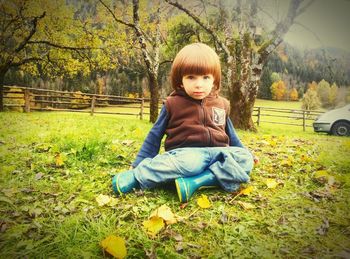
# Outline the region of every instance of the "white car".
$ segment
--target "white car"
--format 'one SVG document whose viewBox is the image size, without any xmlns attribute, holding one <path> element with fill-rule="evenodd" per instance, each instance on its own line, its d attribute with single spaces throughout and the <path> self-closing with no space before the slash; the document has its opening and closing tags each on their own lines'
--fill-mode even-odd
<svg viewBox="0 0 350 259">
<path fill-rule="evenodd" d="M 341 136 L 350 136 L 350 104 L 347 105 L 341 108 L 328 111 L 318 117 L 313 124 L 314 131 L 317 132 L 326 132 L 334 135 Z"/>
</svg>

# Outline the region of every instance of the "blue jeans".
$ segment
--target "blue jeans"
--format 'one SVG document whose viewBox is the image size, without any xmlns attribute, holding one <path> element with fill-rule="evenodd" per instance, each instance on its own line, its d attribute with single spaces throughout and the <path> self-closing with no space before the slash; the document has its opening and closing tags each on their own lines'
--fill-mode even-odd
<svg viewBox="0 0 350 259">
<path fill-rule="evenodd" d="M 215 175 L 220 186 L 225 190 L 229 192 L 233 192 L 239 188 L 240 183 L 245 183 L 249 181 L 249 174 L 253 167 L 253 156 L 247 149 L 238 147 L 211 147 L 201 148 L 178 148 L 158 155 L 153 158 L 145 158 L 137 167 L 133 169 L 135 177 L 142 189 L 152 188 L 160 185 L 166 182 L 172 181 L 180 177 L 185 177 L 197 175 L 208 169 Z"/>
</svg>

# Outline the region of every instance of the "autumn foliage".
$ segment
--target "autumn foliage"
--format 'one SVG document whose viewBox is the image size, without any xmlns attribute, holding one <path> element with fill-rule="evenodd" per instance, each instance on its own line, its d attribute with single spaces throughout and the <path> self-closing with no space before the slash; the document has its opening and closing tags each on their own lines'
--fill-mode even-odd
<svg viewBox="0 0 350 259">
<path fill-rule="evenodd" d="M 291 101 L 298 101 L 299 96 L 298 95 L 298 90 L 297 92 L 296 88 L 292 88 L 292 89 L 289 94 L 289 97 Z"/>
<path fill-rule="evenodd" d="M 273 83 L 271 87 L 271 92 L 273 101 L 274 100 L 283 100 L 286 93 L 286 88 L 285 83 L 281 80 L 278 81 Z"/>
</svg>

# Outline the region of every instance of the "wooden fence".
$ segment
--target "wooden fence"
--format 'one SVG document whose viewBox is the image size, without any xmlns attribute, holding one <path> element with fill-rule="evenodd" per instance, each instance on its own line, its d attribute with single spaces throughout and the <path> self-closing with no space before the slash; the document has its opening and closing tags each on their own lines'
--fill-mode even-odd
<svg viewBox="0 0 350 259">
<path fill-rule="evenodd" d="M 87 93 L 77 92 L 59 91 L 43 89 L 5 86 L 4 97 L 4 107 L 21 109 L 25 112 L 36 111 L 59 111 L 80 112 L 94 114 L 109 114 L 130 115 L 134 115 L 143 119 L 144 115 L 150 114 L 144 111 L 145 109 L 150 107 L 144 104 L 150 100 L 146 98 L 135 98 L 110 95 L 91 94 Z"/>
<path fill-rule="evenodd" d="M 256 122 L 258 126 L 262 123 L 267 123 L 287 125 L 302 127 L 305 132 L 307 127 L 312 127 L 312 122 L 320 115 L 325 112 L 319 111 L 310 111 L 306 110 L 288 109 L 279 108 L 265 107 L 254 107 L 253 116 L 257 118 Z"/>
<path fill-rule="evenodd" d="M 149 99 L 145 98 L 132 98 L 119 96 L 92 94 L 77 92 L 58 91 L 42 89 L 18 87 L 13 87 L 5 86 L 4 97 L 4 106 L 10 109 L 12 108 L 24 110 L 24 112 L 37 111 L 58 111 L 81 112 L 93 114 L 108 114 L 131 115 L 138 117 L 142 120 L 149 113 L 144 111 L 148 108 Z M 296 126 L 302 127 L 305 132 L 307 127 L 312 127 L 312 121 L 323 112 L 319 111 L 311 111 L 291 109 L 286 109 L 267 107 L 254 107 L 253 113 L 253 117 L 256 117 L 256 122 L 259 127 L 263 123 L 269 123 Z"/>
</svg>

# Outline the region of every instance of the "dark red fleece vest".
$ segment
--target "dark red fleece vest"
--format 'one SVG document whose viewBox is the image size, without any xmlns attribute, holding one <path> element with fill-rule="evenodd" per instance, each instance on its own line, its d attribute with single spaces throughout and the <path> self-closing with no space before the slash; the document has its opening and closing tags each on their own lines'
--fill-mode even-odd
<svg viewBox="0 0 350 259">
<path fill-rule="evenodd" d="M 177 148 L 188 147 L 214 147 L 229 146 L 229 139 L 225 131 L 226 119 L 229 113 L 229 103 L 226 99 L 216 95 L 210 95 L 202 100 L 196 100 L 190 97 L 183 91 L 175 91 L 166 99 L 165 104 L 169 118 L 168 126 L 165 132 L 166 135 L 165 146 L 166 151 Z"/>
</svg>

